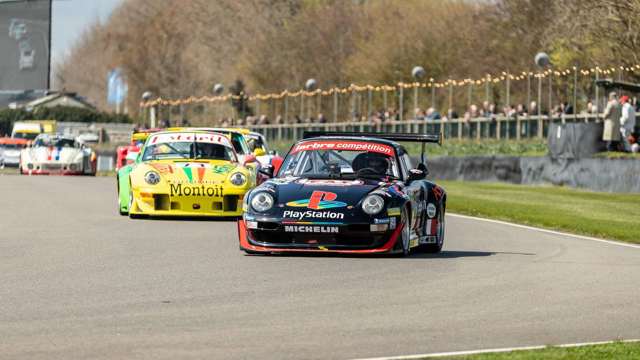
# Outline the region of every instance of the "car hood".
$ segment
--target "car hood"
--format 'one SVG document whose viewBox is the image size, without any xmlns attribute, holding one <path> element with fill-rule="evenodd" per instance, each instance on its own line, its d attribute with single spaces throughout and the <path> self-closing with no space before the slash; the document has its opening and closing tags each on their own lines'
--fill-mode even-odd
<svg viewBox="0 0 640 360">
<path fill-rule="evenodd" d="M 138 179 L 143 182 L 143 176 L 149 171 L 155 171 L 160 174 L 161 179 L 168 183 L 181 184 L 222 184 L 234 173 L 239 172 L 247 176 L 247 181 L 250 182 L 250 175 L 245 167 L 240 166 L 239 164 L 225 161 L 193 161 L 155 161 L 138 164 L 133 171 L 133 179 Z"/>
<path fill-rule="evenodd" d="M 349 222 L 353 223 L 362 222 L 370 222 L 372 217 L 363 212 L 360 205 L 363 198 L 373 192 L 390 194 L 394 184 L 375 180 L 366 179 L 350 180 L 328 180 L 297 178 L 292 177 L 271 179 L 252 191 L 252 195 L 259 191 L 268 191 L 275 195 L 275 205 L 265 213 L 256 213 L 252 211 L 246 218 L 258 217 L 264 219 L 282 219 L 282 221 L 307 222 L 318 223 L 322 222 L 339 223 Z M 381 212 L 377 217 L 385 217 L 387 212 Z M 388 205 L 392 204 L 392 199 L 388 198 Z"/>
<path fill-rule="evenodd" d="M 309 208 L 308 203 L 315 192 L 315 200 L 320 199 L 317 205 L 313 200 L 310 208 L 316 210 L 354 206 L 358 204 L 362 198 L 372 191 L 379 188 L 386 183 L 367 179 L 345 180 L 315 179 L 297 178 L 279 178 L 270 180 L 266 186 L 272 186 L 276 192 L 277 203 L 290 207 Z"/>
</svg>

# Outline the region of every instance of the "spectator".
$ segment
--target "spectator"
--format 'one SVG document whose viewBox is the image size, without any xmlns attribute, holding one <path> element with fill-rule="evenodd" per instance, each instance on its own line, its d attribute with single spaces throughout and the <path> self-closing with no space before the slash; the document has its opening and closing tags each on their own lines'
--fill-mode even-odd
<svg viewBox="0 0 640 360">
<path fill-rule="evenodd" d="M 496 115 L 496 105 L 495 103 L 491 103 L 490 105 L 489 103 L 489 111 L 483 116 L 490 118 L 495 119 Z"/>
<path fill-rule="evenodd" d="M 529 116 L 537 116 L 538 114 L 539 108 L 538 110 L 537 102 L 535 101 L 531 101 L 528 111 Z M 541 111 L 540 114 L 542 114 Z"/>
<path fill-rule="evenodd" d="M 271 123 L 266 115 L 262 115 L 259 117 L 258 124 L 259 125 L 268 125 Z"/>
<path fill-rule="evenodd" d="M 586 105 L 586 109 L 582 111 L 582 113 L 589 114 L 593 114 L 597 113 L 597 110 L 595 106 L 591 100 L 589 100 Z"/>
<path fill-rule="evenodd" d="M 574 113 L 574 109 L 572 104 L 569 104 L 566 100 L 563 104 L 563 113 L 569 115 Z"/>
<path fill-rule="evenodd" d="M 628 136 L 628 141 L 630 145 L 630 150 L 631 152 L 636 153 L 640 152 L 640 144 L 638 144 L 638 138 L 636 135 L 632 134 Z"/>
<path fill-rule="evenodd" d="M 485 117 L 490 117 L 491 115 L 491 111 L 490 106 L 495 104 L 492 104 L 488 101 L 484 101 L 482 105 L 482 116 Z M 495 110 L 495 105 L 494 108 Z"/>
<path fill-rule="evenodd" d="M 520 103 L 516 105 L 516 115 L 519 116 L 526 116 L 526 110 L 524 104 Z"/>
<path fill-rule="evenodd" d="M 620 139 L 620 129 L 621 107 L 616 93 L 612 91 L 609 95 L 609 99 L 603 115 L 604 121 L 603 139 L 607 144 L 607 151 L 614 151 L 618 150 L 618 146 Z"/>
<path fill-rule="evenodd" d="M 318 121 L 316 122 L 323 124 L 328 122 L 327 118 L 325 117 L 323 113 L 319 113 L 318 116 Z"/>
<path fill-rule="evenodd" d="M 276 118 L 275 123 L 278 124 L 284 124 L 284 119 L 282 115 L 278 115 Z"/>
<path fill-rule="evenodd" d="M 181 126 L 184 127 L 190 127 L 191 125 L 191 124 L 187 118 L 183 118 L 181 121 Z"/>
<path fill-rule="evenodd" d="M 296 114 L 294 117 L 294 123 L 299 124 L 303 122 L 299 115 Z"/>
<path fill-rule="evenodd" d="M 431 107 L 427 109 L 425 120 L 437 120 L 441 119 L 441 115 L 435 108 Z"/>
<path fill-rule="evenodd" d="M 630 102 L 629 96 L 622 96 L 620 100 L 622 107 L 622 112 L 620 120 L 620 128 L 621 136 L 625 151 L 631 151 L 631 145 L 628 139 L 629 135 L 633 134 L 636 123 L 635 114 L 635 110 L 634 106 Z"/>
<path fill-rule="evenodd" d="M 476 118 L 480 117 L 480 113 L 477 105 L 473 104 L 472 103 L 469 107 L 469 114 L 471 118 Z"/>
<path fill-rule="evenodd" d="M 458 114 L 455 110 L 450 108 L 449 110 L 448 108 L 447 115 L 448 119 L 453 120 L 458 119 Z"/>
<path fill-rule="evenodd" d="M 160 123 L 160 127 L 163 128 L 167 128 L 171 127 L 170 121 L 169 120 L 165 118 L 166 119 L 163 119 Z"/>
</svg>

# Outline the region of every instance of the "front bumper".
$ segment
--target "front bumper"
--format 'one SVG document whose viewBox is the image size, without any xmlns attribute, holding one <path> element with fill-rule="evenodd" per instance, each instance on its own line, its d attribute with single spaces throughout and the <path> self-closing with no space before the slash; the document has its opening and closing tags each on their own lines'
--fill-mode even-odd
<svg viewBox="0 0 640 360">
<path fill-rule="evenodd" d="M 0 164 L 6 166 L 10 166 L 15 167 L 19 166 L 20 160 L 20 158 L 18 157 L 2 157 L 4 158 L 0 158 Z"/>
<path fill-rule="evenodd" d="M 57 170 L 57 171 L 53 170 L 28 170 L 24 171 L 25 176 L 26 175 L 52 175 L 73 176 L 78 176 L 83 175 L 85 174 L 81 171 Z"/>
<path fill-rule="evenodd" d="M 225 191 L 223 196 L 214 197 L 206 196 L 171 196 L 167 193 L 150 191 L 147 189 L 132 189 L 133 195 L 133 201 L 128 213 L 132 215 L 147 215 L 157 217 L 238 217 L 242 215 L 242 201 L 247 190 Z"/>
<path fill-rule="evenodd" d="M 265 253 L 280 252 L 340 253 L 349 254 L 377 254 L 398 252 L 397 245 L 404 224 L 399 224 L 395 229 L 377 233 L 362 231 L 367 224 L 360 224 L 342 225 L 340 232 L 336 234 L 310 233 L 288 233 L 283 230 L 286 224 L 281 224 L 275 229 L 247 229 L 247 222 L 243 219 L 238 221 L 238 229 L 240 249 L 250 252 L 261 252 Z M 361 227 L 361 231 L 357 231 L 359 226 Z"/>
<path fill-rule="evenodd" d="M 67 175 L 71 176 L 84 175 L 86 174 L 82 168 L 82 164 L 76 163 L 38 163 L 34 164 L 29 164 L 26 166 L 23 165 L 22 168 L 23 173 L 29 175 Z"/>
</svg>

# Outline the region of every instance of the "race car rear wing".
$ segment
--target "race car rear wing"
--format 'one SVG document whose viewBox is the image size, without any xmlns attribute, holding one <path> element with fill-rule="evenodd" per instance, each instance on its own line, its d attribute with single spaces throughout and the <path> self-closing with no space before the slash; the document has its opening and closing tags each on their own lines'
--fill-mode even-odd
<svg viewBox="0 0 640 360">
<path fill-rule="evenodd" d="M 417 142 L 422 144 L 421 151 L 421 162 L 425 164 L 425 145 L 428 143 L 436 143 L 441 146 L 443 139 L 443 135 L 442 131 L 439 135 L 429 134 L 421 134 L 399 133 L 391 134 L 387 133 L 365 132 L 348 132 L 326 131 L 305 131 L 303 135 L 303 139 L 326 136 L 362 137 L 376 138 L 401 142 Z"/>
<path fill-rule="evenodd" d="M 326 131 L 305 131 L 303 135 L 303 139 L 315 137 L 330 136 L 359 137 L 365 137 L 376 138 L 394 141 L 403 142 L 433 143 L 442 144 L 442 134 L 438 135 L 430 134 L 421 134 L 399 133 L 391 134 L 387 133 L 365 132 L 348 132 Z"/>
</svg>

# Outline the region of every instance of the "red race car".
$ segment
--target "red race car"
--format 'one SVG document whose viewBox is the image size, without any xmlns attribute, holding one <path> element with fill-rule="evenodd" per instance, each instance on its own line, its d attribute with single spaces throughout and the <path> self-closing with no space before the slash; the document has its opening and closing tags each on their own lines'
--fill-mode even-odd
<svg viewBox="0 0 640 360">
<path fill-rule="evenodd" d="M 117 154 L 116 161 L 116 171 L 124 166 L 133 162 L 134 160 L 127 160 L 127 156 L 134 153 L 137 154 L 140 150 L 141 147 L 149 136 L 151 134 L 163 130 L 159 128 L 153 128 L 155 129 L 150 129 L 134 131 L 131 137 L 131 142 L 129 145 L 121 146 L 117 147 L 116 154 Z M 133 157 L 129 156 L 130 159 Z"/>
</svg>

